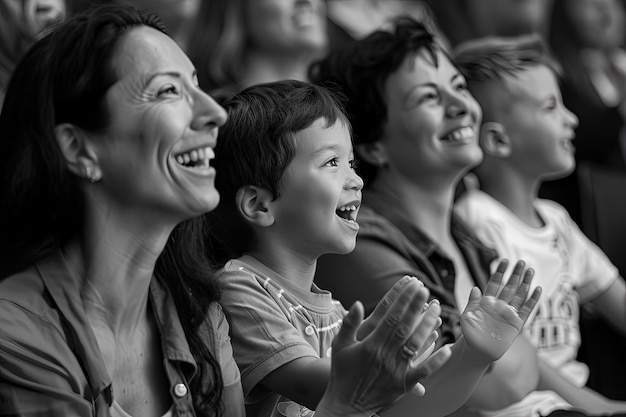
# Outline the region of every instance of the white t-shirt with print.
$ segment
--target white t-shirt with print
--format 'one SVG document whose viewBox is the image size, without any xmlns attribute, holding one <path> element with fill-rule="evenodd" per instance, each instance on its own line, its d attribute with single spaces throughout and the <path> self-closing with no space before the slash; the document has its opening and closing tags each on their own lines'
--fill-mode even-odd
<svg viewBox="0 0 626 417">
<path fill-rule="evenodd" d="M 580 344 L 579 305 L 594 298 L 610 287 L 619 276 L 618 270 L 601 250 L 585 236 L 561 205 L 550 200 L 537 199 L 535 209 L 545 225 L 537 229 L 524 223 L 506 207 L 487 194 L 479 190 L 470 190 L 458 200 L 455 210 L 468 224 L 482 241 L 497 250 L 499 257 L 507 258 L 512 262 L 522 259 L 535 270 L 533 286 L 541 285 L 542 293 L 538 307 L 524 329 L 526 337 L 537 349 L 539 356 L 578 386 L 584 385 L 588 377 L 588 367 L 576 360 Z M 462 308 L 467 302 L 467 294 L 456 294 Z"/>
</svg>

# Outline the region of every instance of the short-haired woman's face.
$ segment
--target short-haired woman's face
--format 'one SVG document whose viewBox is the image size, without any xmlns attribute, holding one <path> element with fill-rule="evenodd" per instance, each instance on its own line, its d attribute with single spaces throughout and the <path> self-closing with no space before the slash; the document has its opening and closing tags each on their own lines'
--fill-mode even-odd
<svg viewBox="0 0 626 417">
<path fill-rule="evenodd" d="M 482 112 L 477 102 L 467 89 L 465 78 L 442 52 L 438 52 L 438 65 L 435 65 L 431 55 L 423 48 L 415 56 L 409 55 L 396 72 L 391 74 L 384 86 L 384 97 L 387 107 L 387 121 L 384 127 L 382 143 L 386 150 L 390 164 L 409 179 L 432 178 L 441 176 L 457 175 L 478 164 L 482 159 L 482 152 L 477 141 Z"/>
<path fill-rule="evenodd" d="M 12 16 L 17 21 L 22 23 L 22 28 L 26 35 L 38 38 L 45 29 L 62 20 L 66 14 L 66 5 L 65 0 L 1 0 L 11 10 Z"/>
<path fill-rule="evenodd" d="M 92 141 L 102 173 L 101 185 L 108 191 L 114 202 L 144 213 L 156 214 L 156 219 L 170 218 L 177 222 L 213 210 L 219 201 L 219 195 L 214 185 L 215 170 L 210 165 L 217 138 L 218 128 L 226 121 L 226 113 L 212 98 L 199 89 L 194 65 L 173 40 L 156 29 L 142 26 L 130 30 L 122 39 L 115 51 L 112 61 L 113 70 L 118 79 L 106 93 L 106 102 L 110 117 L 109 126 Z"/>
<path fill-rule="evenodd" d="M 245 0 L 245 25 L 252 48 L 262 51 L 296 54 L 307 53 L 316 53 L 325 50 L 327 43 L 326 20 L 326 10 L 323 0 Z"/>
</svg>

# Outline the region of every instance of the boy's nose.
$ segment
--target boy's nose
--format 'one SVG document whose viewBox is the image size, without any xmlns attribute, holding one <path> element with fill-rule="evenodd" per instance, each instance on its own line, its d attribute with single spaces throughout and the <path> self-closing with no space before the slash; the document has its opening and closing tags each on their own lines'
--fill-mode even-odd
<svg viewBox="0 0 626 417">
<path fill-rule="evenodd" d="M 578 127 L 579 121 L 579 120 L 576 114 L 570 111 L 569 109 L 565 108 L 566 116 L 568 123 L 572 128 L 572 129 L 576 129 Z"/>
<path fill-rule="evenodd" d="M 362 179 L 356 172 L 352 171 L 352 175 L 349 176 L 346 182 L 346 188 L 349 189 L 353 189 L 359 191 L 363 188 L 364 184 L 363 180 Z"/>
</svg>

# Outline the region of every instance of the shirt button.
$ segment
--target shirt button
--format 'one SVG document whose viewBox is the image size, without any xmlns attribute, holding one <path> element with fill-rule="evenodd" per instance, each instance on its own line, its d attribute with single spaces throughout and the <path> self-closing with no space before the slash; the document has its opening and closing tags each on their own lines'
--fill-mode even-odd
<svg viewBox="0 0 626 417">
<path fill-rule="evenodd" d="M 306 327 L 305 330 L 306 335 L 311 336 L 315 333 L 315 332 L 312 326 L 310 325 Z"/>
<path fill-rule="evenodd" d="M 448 271 L 444 269 L 444 270 L 441 271 L 441 276 L 444 278 L 448 276 Z"/>
<path fill-rule="evenodd" d="M 187 393 L 187 388 L 184 384 L 180 383 L 178 384 L 176 384 L 174 388 L 174 392 L 177 397 L 184 397 Z"/>
</svg>

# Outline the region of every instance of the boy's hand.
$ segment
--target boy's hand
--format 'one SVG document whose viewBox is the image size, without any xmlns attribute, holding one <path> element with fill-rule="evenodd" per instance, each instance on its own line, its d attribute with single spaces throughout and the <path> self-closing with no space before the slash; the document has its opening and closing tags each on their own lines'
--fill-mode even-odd
<svg viewBox="0 0 626 417">
<path fill-rule="evenodd" d="M 508 265 L 508 260 L 502 260 L 488 282 L 483 296 L 477 287 L 472 289 L 469 302 L 461 317 L 461 326 L 467 346 L 487 361 L 494 361 L 500 358 L 508 349 L 519 334 L 530 314 L 536 305 L 541 293 L 541 288 L 537 287 L 533 292 L 531 297 L 527 299 L 533 275 L 533 269 L 528 269 L 524 272 L 524 261 L 518 261 L 506 285 L 502 286 L 502 279 Z"/>
<path fill-rule="evenodd" d="M 422 379 L 441 367 L 450 356 L 450 350 L 446 347 L 441 349 L 422 362 L 414 364 L 414 359 L 430 346 L 436 338 L 436 330 L 441 323 L 439 302 L 433 302 L 425 309 L 424 307 L 429 294 L 425 287 L 415 279 L 410 279 L 401 284 L 402 291 L 389 298 L 389 304 L 377 314 L 376 319 L 370 322 L 367 333 L 361 341 L 357 341 L 357 330 L 361 325 L 363 310 L 361 303 L 355 303 L 344 320 L 340 332 L 333 341 L 331 378 L 324 398 L 320 404 L 324 410 L 333 409 L 340 415 L 354 415 L 360 412 L 371 413 L 391 404 L 410 390 Z"/>
</svg>

